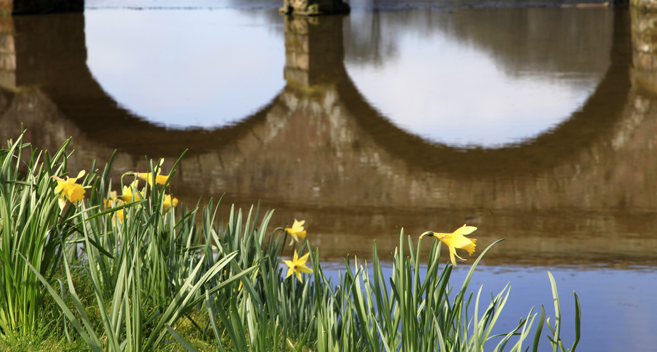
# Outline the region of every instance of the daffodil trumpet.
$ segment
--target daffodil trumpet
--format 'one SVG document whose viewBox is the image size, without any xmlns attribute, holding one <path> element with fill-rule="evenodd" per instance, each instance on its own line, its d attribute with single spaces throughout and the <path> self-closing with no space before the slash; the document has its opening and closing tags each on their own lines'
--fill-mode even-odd
<svg viewBox="0 0 657 352">
<path fill-rule="evenodd" d="M 464 225 L 452 233 L 437 233 L 430 231 L 425 232 L 419 237 L 421 238 L 426 235 L 433 236 L 448 246 L 450 254 L 451 263 L 455 266 L 457 266 L 455 256 L 462 260 L 466 260 L 456 254 L 456 248 L 463 249 L 467 251 L 470 256 L 475 252 L 476 243 L 476 239 L 472 239 L 465 237 L 475 231 L 478 228 L 471 226 Z"/>
<path fill-rule="evenodd" d="M 172 198 L 171 195 L 165 194 L 162 201 L 164 211 L 171 207 L 176 207 L 178 203 L 178 199 L 176 198 Z"/>
</svg>

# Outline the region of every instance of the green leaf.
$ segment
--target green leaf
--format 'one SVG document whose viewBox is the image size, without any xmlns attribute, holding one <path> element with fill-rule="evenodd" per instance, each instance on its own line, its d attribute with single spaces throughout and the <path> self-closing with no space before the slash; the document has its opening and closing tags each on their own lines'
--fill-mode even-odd
<svg viewBox="0 0 657 352">
<path fill-rule="evenodd" d="M 175 330 L 170 326 L 168 324 L 164 324 L 169 333 L 186 349 L 190 352 L 199 352 L 186 340 Z"/>
</svg>

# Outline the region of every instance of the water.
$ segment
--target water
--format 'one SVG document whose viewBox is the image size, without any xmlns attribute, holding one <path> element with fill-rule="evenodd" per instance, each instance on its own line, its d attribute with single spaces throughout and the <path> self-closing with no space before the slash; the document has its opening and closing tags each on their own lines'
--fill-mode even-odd
<svg viewBox="0 0 657 352">
<path fill-rule="evenodd" d="M 546 270 L 554 272 L 568 316 L 572 316 L 572 290 L 581 297 L 583 313 L 582 351 L 653 350 L 657 305 L 653 296 L 657 258 L 657 188 L 655 87 L 650 68 L 650 38 L 641 22 L 652 19 L 626 10 L 529 7 L 521 2 L 463 4 L 481 9 L 465 9 L 446 1 L 354 1 L 351 16 L 286 19 L 277 14 L 278 1 L 192 1 L 188 2 L 89 0 L 85 14 L 16 17 L 0 25 L 0 138 L 15 138 L 24 122 L 29 140 L 39 147 L 52 150 L 71 135 L 75 150 L 69 170 L 89 169 L 92 159 L 104 164 L 114 149 L 118 150 L 113 176 L 146 169 L 144 156 L 165 158 L 166 172 L 184 149 L 190 149 L 172 182 L 172 193 L 188 205 L 227 193 L 220 212 L 226 213 L 231 202 L 243 207 L 261 201 L 262 208 L 275 208 L 274 226 L 305 218 L 309 239 L 319 250 L 329 268 L 349 254 L 368 259 L 375 239 L 382 259 L 387 259 L 398 243 L 398 229 L 415 236 L 427 230 L 449 233 L 465 223 L 477 226 L 478 252 L 499 238 L 507 238 L 486 255 L 470 287 L 498 291 L 510 280 L 513 290 L 503 326 L 513 324 L 534 305 L 552 306 Z M 469 267 L 465 262 L 457 267 L 459 273 Z"/>
<path fill-rule="evenodd" d="M 521 316 L 526 318 L 532 307 L 540 316 L 541 306 L 545 307 L 545 316 L 554 322 L 554 309 L 550 283 L 547 272 L 551 272 L 558 286 L 563 321 L 561 337 L 566 347 L 570 348 L 574 339 L 574 322 L 572 318 L 575 313 L 574 290 L 579 298 L 583 314 L 581 332 L 582 336 L 577 350 L 588 351 L 652 351 L 657 341 L 657 337 L 651 332 L 657 321 L 654 308 L 657 304 L 657 297 L 652 293 L 655 288 L 654 268 L 636 267 L 631 271 L 619 270 L 604 270 L 594 267 L 555 266 L 518 267 L 488 265 L 477 267 L 469 286 L 469 291 L 474 293 L 469 312 L 474 314 L 474 304 L 479 288 L 483 286 L 481 293 L 479 308 L 480 312 L 487 308 L 492 294 L 496 296 L 509 284 L 510 290 L 509 299 L 492 331 L 492 335 L 507 333 L 516 327 Z M 453 272 L 450 281 L 455 290 L 459 290 L 470 268 L 459 264 Z M 323 268 L 333 282 L 338 282 L 338 270 L 344 271 L 344 266 L 330 264 Z M 540 351 L 551 351 L 549 342 L 545 336 L 550 329 L 545 325 L 540 343 Z M 392 274 L 391 265 L 383 265 L 382 272 L 389 278 Z M 499 338 L 487 343 L 486 348 L 493 350 L 500 340 Z M 528 339 L 524 346 L 530 345 L 532 340 Z M 372 278 L 371 265 L 369 273 Z"/>
</svg>

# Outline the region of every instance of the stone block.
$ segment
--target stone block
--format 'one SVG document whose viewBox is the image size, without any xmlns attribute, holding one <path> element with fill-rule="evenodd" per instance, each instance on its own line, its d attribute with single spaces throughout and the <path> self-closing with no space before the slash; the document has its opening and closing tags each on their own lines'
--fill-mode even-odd
<svg viewBox="0 0 657 352">
<path fill-rule="evenodd" d="M 279 10 L 280 13 L 285 14 L 312 16 L 350 13 L 350 6 L 342 1 L 344 0 L 284 0 L 284 4 Z"/>
<path fill-rule="evenodd" d="M 657 0 L 629 0 L 630 6 L 631 6 L 647 12 L 657 12 Z"/>
<path fill-rule="evenodd" d="M 14 14 L 44 13 L 67 12 L 84 12 L 84 0 L 0 0 L 0 10 L 4 3 L 12 4 L 11 11 Z"/>
</svg>

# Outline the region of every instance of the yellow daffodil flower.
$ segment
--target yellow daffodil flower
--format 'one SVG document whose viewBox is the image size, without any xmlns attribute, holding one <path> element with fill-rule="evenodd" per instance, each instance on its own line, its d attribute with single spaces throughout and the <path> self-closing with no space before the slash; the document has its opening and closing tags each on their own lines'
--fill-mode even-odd
<svg viewBox="0 0 657 352">
<path fill-rule="evenodd" d="M 120 197 L 123 202 L 128 203 L 132 202 L 133 200 L 133 190 L 132 186 L 136 187 L 136 182 L 135 182 L 130 186 L 123 186 L 123 191 L 121 197 Z M 143 199 L 140 193 L 135 191 L 134 195 L 134 199 L 135 201 Z"/>
<path fill-rule="evenodd" d="M 120 206 L 124 204 L 124 203 L 121 199 L 117 197 L 117 195 L 116 191 L 112 191 L 111 193 L 110 191 L 110 199 L 104 199 L 104 205 L 105 209 L 111 208 L 115 206 Z M 123 221 L 124 219 L 124 213 L 123 209 L 120 209 L 115 212 L 113 216 L 113 219 L 118 219 L 119 221 Z"/>
<path fill-rule="evenodd" d="M 463 236 L 470 234 L 476 230 L 476 227 L 463 225 L 464 226 L 451 233 L 436 233 L 429 231 L 423 233 L 420 237 L 427 235 L 432 235 L 448 246 L 450 253 L 450 258 L 453 265 L 456 266 L 455 256 L 462 260 L 465 260 L 456 254 L 456 248 L 465 249 L 468 253 L 470 255 L 475 252 L 476 243 L 476 239 L 470 239 Z"/>
<path fill-rule="evenodd" d="M 155 177 L 155 182 L 158 184 L 164 185 L 167 181 L 169 179 L 169 175 L 160 175 L 162 164 L 164 163 L 164 159 L 160 159 L 159 163 Z M 153 185 L 153 173 L 135 173 L 136 177 L 142 180 L 144 180 L 148 182 L 152 189 Z"/>
<path fill-rule="evenodd" d="M 290 228 L 285 228 L 284 230 L 297 242 L 299 242 L 299 238 L 304 239 L 305 239 L 306 235 L 306 231 L 305 231 L 303 226 L 306 220 L 298 221 L 295 219 L 293 226 Z M 292 243 L 292 241 L 290 241 L 290 246 Z"/>
<path fill-rule="evenodd" d="M 152 189 L 153 185 L 153 174 L 151 173 L 135 173 L 136 177 L 142 180 L 144 180 L 148 182 Z M 164 185 L 167 181 L 169 179 L 169 175 L 160 175 L 158 171 L 158 174 L 156 174 L 155 179 L 156 183 L 159 184 Z"/>
<path fill-rule="evenodd" d="M 296 249 L 292 261 L 286 260 L 284 262 L 289 268 L 286 277 L 286 279 L 294 273 L 301 283 L 302 279 L 301 273 L 311 273 L 314 271 L 306 266 L 306 262 L 308 258 L 310 253 L 306 254 L 299 259 Z"/>
<path fill-rule="evenodd" d="M 133 176 L 141 180 L 147 181 L 153 189 L 153 173 L 147 172 L 149 173 L 142 173 L 129 171 L 122 175 L 122 178 L 126 176 Z M 160 175 L 161 167 L 164 162 L 164 159 L 160 159 L 159 165 L 157 169 L 157 173 L 155 175 L 155 182 L 158 184 L 164 185 L 167 181 L 171 175 Z"/>
<path fill-rule="evenodd" d="M 67 176 L 66 180 L 63 179 L 57 176 L 52 176 L 57 182 L 54 192 L 59 195 L 59 206 L 63 209 L 67 200 L 73 203 L 76 203 L 84 199 L 86 191 L 82 185 L 76 183 L 77 179 L 82 177 L 85 175 L 85 171 L 83 170 L 79 172 L 76 178 L 71 178 Z"/>
<path fill-rule="evenodd" d="M 165 210 L 172 206 L 175 207 L 176 207 L 178 203 L 178 199 L 176 198 L 174 198 L 172 199 L 171 195 L 164 195 L 163 204 L 163 206 L 164 210 Z"/>
</svg>

